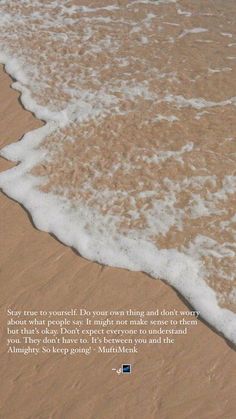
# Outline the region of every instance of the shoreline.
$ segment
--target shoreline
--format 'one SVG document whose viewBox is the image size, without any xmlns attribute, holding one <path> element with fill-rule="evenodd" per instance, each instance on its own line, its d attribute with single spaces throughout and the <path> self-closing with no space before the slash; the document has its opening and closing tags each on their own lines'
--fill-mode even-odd
<svg viewBox="0 0 236 419">
<path fill-rule="evenodd" d="M 236 407 L 234 396 L 234 369 L 236 365 L 235 353 L 226 341 L 201 320 L 183 339 L 178 339 L 174 345 L 145 347 L 137 354 L 131 355 L 129 360 L 135 367 L 135 372 L 121 383 L 112 373 L 111 368 L 122 362 L 124 357 L 117 355 L 101 355 L 93 354 L 82 361 L 79 357 L 70 359 L 59 357 L 44 358 L 40 355 L 31 358 L 7 356 L 5 344 L 5 333 L 1 341 L 1 374 L 5 384 L 1 398 L 3 406 L 3 415 L 9 419 L 16 418 L 20 408 L 22 417 L 62 417 L 68 411 L 71 418 L 76 419 L 80 417 L 103 419 L 107 417 L 151 418 L 179 418 L 200 417 L 204 419 L 221 417 L 222 411 L 227 419 L 233 419 Z M 158 308 L 184 310 L 188 307 L 173 289 L 162 281 L 153 279 L 141 272 L 135 272 L 100 265 L 82 258 L 72 249 L 67 247 L 47 233 L 42 232 L 34 228 L 28 214 L 21 205 L 1 194 L 0 202 L 2 214 L 1 235 L 5 239 L 0 256 L 2 269 L 1 274 L 1 320 L 4 325 L 7 307 L 31 309 L 45 309 L 62 310 L 85 303 L 89 307 L 103 310 L 109 308 L 120 307 L 135 308 L 139 310 Z M 19 102 L 19 93 L 10 88 L 11 78 L 0 68 L 1 104 L 5 105 L 1 111 L 0 136 L 8 144 L 22 137 L 24 133 L 43 125 L 31 113 L 25 110 Z M 0 165 L 2 171 L 15 165 L 1 158 Z"/>
</svg>

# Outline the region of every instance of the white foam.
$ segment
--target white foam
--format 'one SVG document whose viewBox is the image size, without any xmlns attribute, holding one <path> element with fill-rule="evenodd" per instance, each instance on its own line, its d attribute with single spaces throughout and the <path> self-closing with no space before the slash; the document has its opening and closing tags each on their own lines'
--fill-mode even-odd
<svg viewBox="0 0 236 419">
<path fill-rule="evenodd" d="M 192 200 L 187 208 L 175 207 L 179 193 L 189 186 L 201 189 L 205 182 L 210 181 L 214 184 L 215 180 L 206 176 L 183 179 L 175 183 L 166 177 L 165 183 L 167 190 L 163 198 L 159 198 L 158 193 L 162 186 L 156 181 L 156 190 L 140 192 L 140 198 L 153 197 L 153 207 L 146 215 L 148 227 L 141 232 L 132 230 L 128 236 L 122 235 L 116 226 L 117 218 L 111 215 L 101 215 L 98 210 L 90 208 L 81 201 L 74 205 L 66 198 L 52 193 L 48 194 L 41 192 L 39 186 L 44 183 L 42 178 L 31 175 L 30 171 L 36 164 L 49 158 L 45 150 L 39 148 L 40 143 L 49 135 L 57 132 L 59 137 L 61 129 L 72 123 L 78 123 L 93 119 L 103 118 L 110 113 L 120 114 L 119 101 L 116 94 L 121 93 L 123 98 L 135 102 L 137 98 L 158 103 L 165 102 L 170 103 L 178 108 L 191 107 L 198 110 L 217 106 L 236 105 L 236 98 L 232 97 L 219 102 L 209 101 L 199 97 L 187 99 L 183 96 L 164 93 L 164 98 L 152 91 L 148 83 L 135 80 L 112 80 L 109 85 L 104 85 L 99 79 L 99 69 L 91 69 L 91 74 L 98 87 L 96 92 L 83 88 L 86 70 L 82 69 L 75 88 L 69 86 L 71 74 L 69 70 L 58 82 L 60 91 L 70 94 L 68 101 L 58 101 L 53 97 L 46 105 L 42 105 L 38 99 L 37 93 L 47 81 L 45 75 L 40 78 L 40 59 L 33 68 L 20 50 L 13 56 L 5 38 L 4 51 L 0 55 L 0 61 L 6 65 L 6 71 L 17 80 L 12 86 L 21 92 L 21 100 L 25 108 L 47 123 L 43 127 L 26 134 L 20 142 L 2 148 L 1 155 L 10 160 L 20 163 L 15 167 L 0 174 L 0 187 L 11 197 L 24 205 L 30 212 L 37 228 L 52 233 L 67 245 L 75 248 L 83 257 L 105 264 L 145 272 L 156 278 L 161 278 L 177 289 L 201 314 L 200 315 L 236 344 L 236 319 L 232 312 L 219 306 L 216 294 L 207 284 L 205 280 L 207 273 L 201 259 L 202 255 L 220 258 L 233 257 L 234 251 L 227 242 L 224 246 L 205 236 L 199 236 L 185 249 L 160 249 L 151 242 L 152 234 L 166 235 L 173 226 L 180 230 L 183 226 L 186 209 L 192 218 L 220 213 L 217 204 L 235 191 L 235 178 L 226 175 L 222 188 L 213 193 L 209 192 L 205 200 L 196 192 L 192 194 Z M 38 5 L 43 6 L 44 17 L 43 32 L 55 26 L 63 28 L 63 19 L 69 24 L 73 24 L 73 14 L 84 13 L 81 19 L 90 17 L 104 24 L 112 21 L 114 13 L 120 8 L 115 4 L 97 8 L 78 6 L 67 7 L 57 2 L 46 4 L 40 0 Z M 81 35 L 82 42 L 89 42 L 88 54 L 98 54 L 102 51 L 115 54 L 120 47 L 119 42 L 111 37 L 105 36 L 97 42 L 92 43 L 94 32 L 88 27 Z M 191 153 L 194 149 L 193 143 L 188 143 L 176 150 L 157 151 L 150 157 L 139 155 L 143 160 L 158 166 L 167 160 L 172 159 L 183 165 L 184 153 Z M 3 13 L 0 17 L 1 28 L 9 27 L 9 38 L 15 35 L 11 32 L 12 19 L 24 19 L 21 15 L 13 17 Z M 138 29 L 132 22 L 130 32 L 149 27 L 156 14 L 148 13 Z M 175 3 L 175 0 L 161 0 L 157 1 L 139 0 L 131 2 L 128 7 L 150 3 L 157 6 L 166 3 Z M 50 36 L 66 45 L 71 38 L 62 31 L 58 34 L 52 31 Z M 177 116 L 157 114 L 156 122 L 165 121 L 172 123 L 178 120 Z M 157 69 L 158 78 L 174 79 L 176 73 L 162 73 Z M 182 33 L 181 37 L 191 33 L 206 32 L 205 28 L 193 28 Z M 46 77 L 55 77 L 58 62 L 52 64 Z M 59 6 L 60 16 L 50 17 L 50 8 Z M 108 17 L 101 16 L 100 20 L 92 13 L 100 11 L 111 12 Z M 113 197 L 111 190 L 103 190 L 100 198 Z M 233 218 L 221 227 L 230 230 Z M 127 64 L 127 57 L 120 57 L 120 66 Z M 149 38 L 142 33 L 141 41 L 145 44 Z M 192 15 L 179 9 L 178 14 Z M 36 11 L 31 19 L 37 20 L 38 16 Z M 132 216 L 137 218 L 138 214 L 133 210 Z M 3 0 L 2 4 L 7 4 L 7 0 Z M 232 290 L 232 299 L 236 296 Z M 114 172 L 120 167 L 113 167 Z M 56 70 L 51 74 L 52 67 Z M 38 30 L 32 26 L 32 30 Z"/>
<path fill-rule="evenodd" d="M 220 69 L 216 69 L 208 68 L 208 72 L 213 74 L 216 73 L 225 72 L 232 71 L 232 68 L 230 67 L 224 67 Z"/>
<path fill-rule="evenodd" d="M 179 35 L 179 39 L 184 37 L 189 34 L 193 34 L 207 32 L 208 30 L 209 29 L 198 27 L 190 29 L 186 29 Z"/>
<path fill-rule="evenodd" d="M 164 97 L 164 101 L 168 102 L 169 103 L 175 103 L 178 108 L 191 107 L 198 110 L 206 108 L 210 108 L 213 107 L 231 105 L 236 106 L 236 96 L 218 102 L 205 100 L 204 98 L 191 98 L 187 99 L 181 95 L 175 95 L 169 94 Z"/>
<path fill-rule="evenodd" d="M 232 38 L 234 36 L 230 33 L 225 33 L 221 32 L 221 35 L 224 36 Z"/>
<path fill-rule="evenodd" d="M 142 159 L 143 160 L 149 163 L 154 163 L 158 164 L 159 163 L 167 160 L 171 158 L 173 158 L 181 163 L 183 163 L 183 161 L 181 157 L 184 153 L 189 152 L 193 150 L 193 143 L 188 143 L 190 144 L 185 144 L 180 150 L 176 151 L 164 151 L 155 153 L 153 156 L 149 157 L 143 156 Z M 167 119 L 167 120 L 172 122 L 172 119 Z M 166 119 L 165 117 L 164 120 Z"/>
<path fill-rule="evenodd" d="M 235 326 L 235 315 L 228 310 L 219 308 L 215 293 L 206 284 L 202 277 L 202 270 L 200 261 L 195 259 L 194 251 L 192 257 L 172 249 L 168 250 L 159 250 L 151 243 L 144 240 L 127 238 L 123 236 L 110 234 L 108 227 L 109 219 L 100 219 L 100 215 L 88 208 L 82 206 L 72 212 L 68 202 L 55 196 L 39 192 L 35 187 L 35 178 L 28 176 L 26 170 L 30 168 L 30 163 L 25 165 L 24 161 L 19 166 L 0 174 L 0 186 L 10 196 L 23 204 L 30 212 L 37 228 L 54 234 L 64 243 L 77 249 L 83 257 L 108 265 L 146 272 L 156 278 L 161 278 L 167 281 L 184 295 L 193 306 L 197 307 L 203 318 L 205 318 L 229 339 L 236 343 Z M 44 127 L 27 134 L 27 142 L 37 143 L 42 135 L 42 130 L 46 131 L 48 129 Z M 90 233 L 86 229 L 87 224 L 91 226 Z M 35 162 L 31 161 L 33 167 Z"/>
<path fill-rule="evenodd" d="M 174 122 L 179 120 L 179 118 L 174 115 L 170 115 L 166 116 L 166 115 L 159 114 L 155 117 L 154 121 L 163 121 Z"/>
<path fill-rule="evenodd" d="M 140 4 L 148 4 L 157 5 L 157 6 L 161 4 L 175 3 L 178 1 L 176 0 L 134 0 L 126 7 L 133 7 L 133 5 Z"/>
<path fill-rule="evenodd" d="M 177 12 L 180 16 L 181 15 L 188 17 L 191 17 L 192 15 L 192 13 L 187 11 L 182 10 L 179 8 L 178 7 Z"/>
</svg>

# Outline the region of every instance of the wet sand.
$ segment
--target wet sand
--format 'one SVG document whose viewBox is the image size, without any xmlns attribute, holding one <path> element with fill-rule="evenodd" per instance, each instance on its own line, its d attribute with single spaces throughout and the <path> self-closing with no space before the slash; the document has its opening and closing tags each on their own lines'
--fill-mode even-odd
<svg viewBox="0 0 236 419">
<path fill-rule="evenodd" d="M 235 397 L 236 383 L 235 376 L 236 358 L 234 349 L 222 338 L 201 321 L 191 329 L 187 336 L 179 336 L 174 345 L 146 346 L 140 349 L 139 353 L 130 355 L 118 354 L 93 354 L 87 357 L 83 356 L 65 357 L 61 355 L 27 356 L 7 354 L 5 339 L 6 309 L 10 307 L 16 309 L 65 309 L 82 306 L 92 309 L 127 309 L 131 307 L 138 310 L 161 309 L 183 309 L 187 307 L 172 288 L 160 281 L 151 279 L 145 274 L 101 266 L 80 257 L 73 251 L 48 234 L 37 230 L 33 225 L 27 212 L 16 202 L 1 194 L 0 200 L 1 216 L 0 232 L 1 238 L 0 263 L 1 293 L 1 394 L 0 398 L 1 408 L 0 417 L 6 419 L 48 419 L 109 418 L 180 419 L 196 418 L 203 419 L 231 419 L 235 418 L 236 404 Z M 10 88 L 11 79 L 1 68 L 0 77 L 0 139 L 1 147 L 21 138 L 24 133 L 42 125 L 28 112 L 23 110 L 18 100 L 20 95 Z M 115 374 L 112 370 L 123 363 L 131 363 L 134 371 L 128 376 Z M 0 169 L 4 170 L 14 165 L 1 158 Z"/>
</svg>

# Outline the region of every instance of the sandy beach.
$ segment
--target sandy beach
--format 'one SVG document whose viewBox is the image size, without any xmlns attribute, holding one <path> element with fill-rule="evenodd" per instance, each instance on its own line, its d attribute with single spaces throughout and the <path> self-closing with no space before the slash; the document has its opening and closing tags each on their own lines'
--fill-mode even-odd
<svg viewBox="0 0 236 419">
<path fill-rule="evenodd" d="M 119 419 L 187 419 L 191 418 L 208 419 L 231 419 L 235 418 L 236 404 L 235 395 L 236 385 L 235 376 L 236 362 L 235 351 L 229 343 L 201 321 L 184 336 L 179 336 L 174 345 L 146 346 L 140 349 L 139 353 L 130 355 L 117 354 L 93 354 L 87 357 L 65 357 L 61 355 L 43 355 L 26 357 L 7 353 L 6 342 L 6 310 L 10 307 L 16 309 L 62 309 L 84 306 L 93 309 L 133 308 L 145 310 L 158 308 L 177 309 L 186 308 L 185 304 L 173 289 L 159 280 L 154 280 L 145 274 L 102 266 L 82 258 L 74 251 L 50 235 L 39 231 L 34 227 L 29 215 L 18 203 L 1 194 L 0 200 L 1 216 L 0 232 L 1 238 L 0 263 L 1 291 L 1 363 L 0 372 L 1 376 L 0 417 L 4 419 Z M 10 88 L 11 80 L 1 66 L 0 79 L 0 139 L 1 147 L 12 142 L 19 140 L 23 134 L 42 125 L 31 113 L 24 110 L 19 101 L 19 93 Z M 133 371 L 129 376 L 114 374 L 113 368 L 125 362 L 132 363 Z M 1 158 L 0 165 L 2 171 L 14 165 Z"/>
</svg>

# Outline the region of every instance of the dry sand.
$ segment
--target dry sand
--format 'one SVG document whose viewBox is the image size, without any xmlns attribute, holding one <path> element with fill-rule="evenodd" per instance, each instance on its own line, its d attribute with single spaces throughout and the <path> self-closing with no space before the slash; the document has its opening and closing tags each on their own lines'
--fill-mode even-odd
<svg viewBox="0 0 236 419">
<path fill-rule="evenodd" d="M 17 203 L 2 194 L 0 198 L 1 218 L 0 232 L 1 238 L 0 266 L 1 286 L 1 409 L 0 417 L 4 419 L 47 419 L 51 418 L 60 419 L 134 419 L 183 419 L 187 418 L 210 419 L 234 419 L 236 410 L 236 402 L 235 398 L 236 382 L 235 378 L 236 360 L 234 349 L 222 338 L 201 321 L 191 329 L 187 336 L 179 336 L 174 345 L 149 345 L 141 348 L 138 354 L 127 355 L 121 354 L 93 354 L 89 356 L 66 357 L 62 355 L 49 355 L 29 356 L 6 354 L 6 308 L 23 309 L 67 309 L 71 307 L 87 307 L 91 309 L 127 309 L 131 307 L 140 310 L 163 308 L 182 309 L 186 307 L 175 291 L 161 281 L 151 279 L 145 274 L 101 266 L 80 257 L 73 251 L 48 234 L 35 229 L 26 211 Z M 28 112 L 23 110 L 18 100 L 20 95 L 10 88 L 11 80 L 1 67 L 0 78 L 0 142 L 1 146 L 17 140 L 26 132 L 42 125 Z M 132 364 L 133 370 L 131 375 L 117 375 L 111 368 L 118 368 L 123 362 Z M 13 164 L 1 159 L 0 164 L 1 171 Z"/>
</svg>

